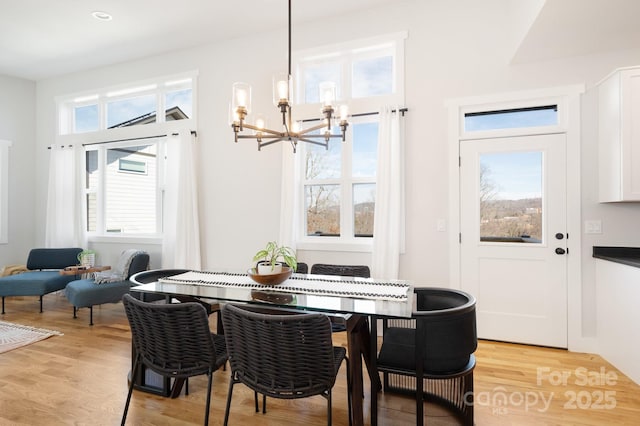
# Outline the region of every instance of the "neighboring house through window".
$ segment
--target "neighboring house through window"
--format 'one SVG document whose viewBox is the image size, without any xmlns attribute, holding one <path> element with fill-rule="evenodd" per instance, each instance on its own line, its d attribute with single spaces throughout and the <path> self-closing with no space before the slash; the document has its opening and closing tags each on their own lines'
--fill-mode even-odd
<svg viewBox="0 0 640 426">
<path fill-rule="evenodd" d="M 188 127 L 194 129 L 194 111 L 195 75 L 165 78 L 111 89 L 98 90 L 94 93 L 58 99 L 60 126 L 58 139 L 66 143 L 84 145 L 83 189 L 84 197 L 85 230 L 90 237 L 147 237 L 158 238 L 162 236 L 162 224 L 164 177 L 166 154 L 166 136 Z"/>
</svg>

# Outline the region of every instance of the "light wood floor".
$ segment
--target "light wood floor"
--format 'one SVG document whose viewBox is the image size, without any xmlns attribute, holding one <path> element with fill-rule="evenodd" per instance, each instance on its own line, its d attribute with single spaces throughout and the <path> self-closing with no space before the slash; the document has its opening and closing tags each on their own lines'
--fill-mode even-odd
<svg viewBox="0 0 640 426">
<path fill-rule="evenodd" d="M 94 327 L 88 325 L 88 309 L 81 309 L 78 319 L 72 319 L 72 308 L 61 294 L 45 296 L 44 313 L 38 313 L 38 297 L 7 298 L 6 313 L 1 320 L 61 331 L 65 336 L 58 336 L 0 355 L 0 425 L 119 425 L 127 391 L 127 374 L 130 368 L 130 332 L 121 304 L 109 304 L 94 308 Z M 477 425 L 637 425 L 640 421 L 640 388 L 599 356 L 538 347 L 481 341 L 476 353 L 477 365 L 475 372 L 475 421 Z M 173 400 L 140 392 L 134 392 L 127 425 L 202 425 L 207 378 L 203 376 L 190 380 L 190 394 Z M 269 400 L 267 415 L 253 411 L 253 394 L 240 384 L 234 390 L 230 425 L 326 425 L 326 401 L 320 397 L 294 401 Z M 411 398 L 380 394 L 379 425 L 414 425 L 415 406 Z M 210 425 L 222 424 L 228 385 L 228 371 L 217 371 L 214 379 Z M 342 371 L 333 394 L 333 425 L 347 425 L 345 375 Z M 426 408 L 426 425 L 455 425 L 457 421 L 443 409 L 429 404 Z M 369 396 L 367 391 L 365 422 L 369 422 Z M 334 344 L 344 344 L 344 338 L 337 333 Z"/>
</svg>

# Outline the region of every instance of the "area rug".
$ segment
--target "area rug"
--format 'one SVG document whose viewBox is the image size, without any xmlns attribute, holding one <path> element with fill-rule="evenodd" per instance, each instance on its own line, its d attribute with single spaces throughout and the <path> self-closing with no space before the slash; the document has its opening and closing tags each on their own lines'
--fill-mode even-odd
<svg viewBox="0 0 640 426">
<path fill-rule="evenodd" d="M 2 353 L 28 345 L 55 335 L 62 335 L 64 334 L 56 331 L 38 328 L 2 321 L 0 321 L 0 353 Z"/>
</svg>

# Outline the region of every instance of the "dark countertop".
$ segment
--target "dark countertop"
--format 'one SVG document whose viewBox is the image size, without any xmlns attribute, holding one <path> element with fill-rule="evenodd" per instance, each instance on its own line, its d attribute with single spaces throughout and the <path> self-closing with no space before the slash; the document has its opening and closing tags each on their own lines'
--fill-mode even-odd
<svg viewBox="0 0 640 426">
<path fill-rule="evenodd" d="M 640 248 L 632 247 L 611 247 L 593 246 L 593 257 L 640 268 Z"/>
</svg>

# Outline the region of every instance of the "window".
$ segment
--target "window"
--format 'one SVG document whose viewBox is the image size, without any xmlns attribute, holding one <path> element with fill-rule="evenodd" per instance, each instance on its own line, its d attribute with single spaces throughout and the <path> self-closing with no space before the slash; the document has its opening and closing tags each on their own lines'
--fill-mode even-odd
<svg viewBox="0 0 640 426">
<path fill-rule="evenodd" d="M 137 82 L 124 86 L 105 88 L 92 92 L 58 98 L 59 129 L 58 142 L 65 145 L 83 145 L 85 151 L 83 168 L 84 174 L 82 185 L 83 208 L 86 220 L 85 229 L 90 239 L 119 238 L 125 237 L 158 239 L 162 236 L 163 229 L 164 187 L 166 164 L 166 136 L 189 128 L 195 130 L 195 111 L 196 75 L 191 73 L 183 75 L 158 78 L 151 81 Z"/>
<path fill-rule="evenodd" d="M 78 134 L 110 129 L 169 122 L 179 120 L 187 120 L 193 118 L 194 92 L 194 77 L 182 78 L 171 78 L 163 78 L 148 84 L 138 84 L 112 90 L 102 90 L 85 95 L 64 98 L 59 100 L 60 114 L 59 134 Z M 157 111 L 164 111 L 164 114 L 157 114 Z"/>
<path fill-rule="evenodd" d="M 486 130 L 509 129 L 549 126 L 554 126 L 558 124 L 558 105 L 547 105 L 534 107 L 509 109 L 505 110 L 487 111 L 465 113 L 464 117 L 465 131 L 469 132 Z"/>
<path fill-rule="evenodd" d="M 0 140 L 0 244 L 4 244 L 8 243 L 8 193 L 9 187 L 8 183 L 9 179 L 9 159 L 8 161 L 9 153 L 9 148 L 12 143 L 6 140 Z"/>
<path fill-rule="evenodd" d="M 316 116 L 320 101 L 319 88 L 323 81 L 336 82 L 336 98 L 338 102 L 349 104 L 351 115 L 346 141 L 330 140 L 328 149 L 313 144 L 301 143 L 298 149 L 297 159 L 301 172 L 301 202 L 297 209 L 302 219 L 298 239 L 299 247 L 310 248 L 315 244 L 338 243 L 341 249 L 346 249 L 347 243 L 359 248 L 370 246 L 373 234 L 376 193 L 377 150 L 378 140 L 378 117 L 376 113 L 381 105 L 402 105 L 404 101 L 403 68 L 403 40 L 407 34 L 402 34 L 355 42 L 335 47 L 322 48 L 296 54 L 296 80 L 299 105 L 296 106 L 297 119 L 305 119 Z M 337 129 L 331 133 L 340 133 Z"/>
<path fill-rule="evenodd" d="M 305 157 L 303 189 L 304 187 L 305 235 L 311 237 L 335 237 L 348 236 L 348 238 L 373 237 L 373 218 L 375 207 L 375 183 L 377 152 L 377 123 L 374 116 L 366 119 L 361 118 L 351 123 L 350 134 L 346 143 L 331 141 L 328 149 L 314 145 L 304 144 L 301 154 Z"/>
<path fill-rule="evenodd" d="M 86 231 L 98 235 L 139 235 L 152 236 L 161 233 L 161 210 L 162 200 L 161 181 L 162 160 L 164 156 L 158 154 L 164 150 L 164 139 L 158 138 L 87 146 L 85 167 L 86 217 Z"/>
</svg>

